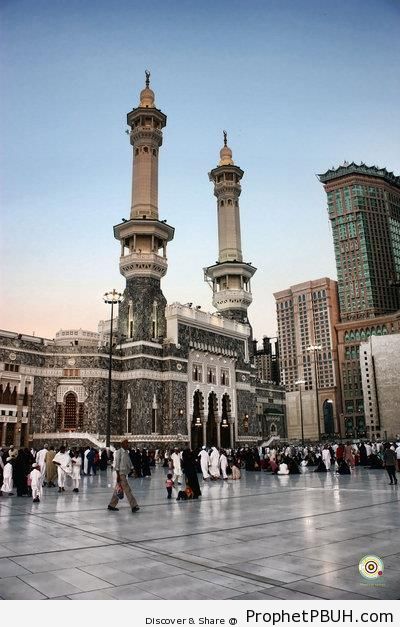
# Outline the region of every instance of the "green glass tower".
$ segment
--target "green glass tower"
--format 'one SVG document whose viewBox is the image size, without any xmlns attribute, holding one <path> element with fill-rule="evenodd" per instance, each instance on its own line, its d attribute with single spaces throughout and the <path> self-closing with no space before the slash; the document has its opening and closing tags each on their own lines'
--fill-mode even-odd
<svg viewBox="0 0 400 627">
<path fill-rule="evenodd" d="M 340 310 L 342 321 L 370 318 L 387 314 L 400 309 L 399 285 L 400 281 L 400 178 L 384 169 L 351 163 L 343 165 L 319 175 L 319 179 L 324 185 L 327 195 L 329 216 L 332 228 L 338 279 Z"/>
</svg>

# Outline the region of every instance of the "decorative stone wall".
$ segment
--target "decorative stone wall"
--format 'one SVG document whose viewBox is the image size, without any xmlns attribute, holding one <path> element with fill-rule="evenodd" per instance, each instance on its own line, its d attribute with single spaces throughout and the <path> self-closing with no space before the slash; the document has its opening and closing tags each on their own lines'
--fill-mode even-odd
<svg viewBox="0 0 400 627">
<path fill-rule="evenodd" d="M 188 354 L 190 347 L 199 348 L 200 350 L 213 352 L 223 354 L 223 351 L 227 351 L 236 358 L 238 367 L 246 367 L 245 356 L 246 358 L 245 347 L 245 341 L 220 333 L 213 332 L 195 327 L 189 326 L 179 323 L 178 334 L 178 341 L 186 354 Z"/>
<path fill-rule="evenodd" d="M 151 341 L 153 337 L 152 318 L 153 320 L 153 308 L 155 301 L 157 304 L 157 338 L 163 338 L 166 334 L 166 325 L 165 314 L 166 300 L 161 290 L 160 283 L 158 279 L 150 277 L 138 276 L 127 279 L 123 300 L 119 306 L 119 313 L 118 332 L 120 336 L 124 336 L 130 338 L 134 341 Z M 133 322 L 133 334 L 131 338 L 128 323 L 130 302 L 132 302 Z"/>
<path fill-rule="evenodd" d="M 237 390 L 237 432 L 238 436 L 244 437 L 248 436 L 255 437 L 259 436 L 258 421 L 256 414 L 256 402 L 255 389 L 253 388 L 247 390 Z M 248 430 L 245 430 L 244 425 L 245 414 L 248 414 Z"/>
</svg>

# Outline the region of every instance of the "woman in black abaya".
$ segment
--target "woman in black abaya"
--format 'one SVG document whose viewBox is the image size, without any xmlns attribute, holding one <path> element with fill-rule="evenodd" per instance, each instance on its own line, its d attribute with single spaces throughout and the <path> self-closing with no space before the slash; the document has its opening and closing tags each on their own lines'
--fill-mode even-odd
<svg viewBox="0 0 400 627">
<path fill-rule="evenodd" d="M 190 449 L 185 449 L 182 454 L 182 469 L 185 475 L 187 485 L 192 489 L 193 493 L 193 499 L 197 499 L 201 494 L 199 483 L 196 470 L 196 464 L 194 456 Z"/>
</svg>

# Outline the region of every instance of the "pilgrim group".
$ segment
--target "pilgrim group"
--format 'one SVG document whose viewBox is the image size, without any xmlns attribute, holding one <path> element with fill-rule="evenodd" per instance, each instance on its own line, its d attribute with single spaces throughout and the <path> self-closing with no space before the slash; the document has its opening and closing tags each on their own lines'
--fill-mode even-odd
<svg viewBox="0 0 400 627">
<path fill-rule="evenodd" d="M 130 449 L 128 440 L 124 440 L 114 453 L 109 447 L 99 451 L 92 447 L 68 450 L 63 445 L 56 451 L 53 445 L 45 445 L 39 450 L 24 448 L 17 449 L 13 446 L 0 450 L 0 496 L 17 496 L 31 496 L 34 503 L 39 503 L 43 493 L 43 487 L 56 488 L 61 495 L 67 488 L 78 494 L 82 477 L 97 474 L 111 466 L 116 474 L 116 484 L 108 507 L 109 511 L 117 511 L 118 500 L 126 495 L 133 513 L 140 509 L 129 485 L 128 478 L 151 478 L 151 466 L 161 466 L 167 469 L 165 484 L 168 499 L 172 499 L 173 489 L 177 491 L 177 500 L 198 499 L 201 494 L 199 474 L 204 482 L 240 480 L 242 470 L 268 472 L 274 475 L 288 475 L 311 471 L 325 473 L 333 471 L 340 475 L 350 475 L 355 466 L 362 466 L 367 469 L 386 469 L 390 485 L 398 485 L 397 474 L 400 470 L 400 442 L 383 442 L 338 443 L 295 446 L 291 444 L 268 448 L 247 446 L 236 449 L 203 448 L 193 451 L 189 449 L 157 450 L 153 451 Z"/>
</svg>

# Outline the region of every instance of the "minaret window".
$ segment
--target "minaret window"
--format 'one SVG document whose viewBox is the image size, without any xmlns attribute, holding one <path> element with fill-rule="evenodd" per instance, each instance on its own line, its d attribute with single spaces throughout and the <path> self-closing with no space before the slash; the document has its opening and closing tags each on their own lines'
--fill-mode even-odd
<svg viewBox="0 0 400 627">
<path fill-rule="evenodd" d="M 131 300 L 129 303 L 128 312 L 128 337 L 131 338 L 133 337 L 134 331 L 133 309 L 133 304 Z"/>
<path fill-rule="evenodd" d="M 146 145 L 143 149 L 144 152 L 147 153 L 149 152 L 148 148 Z"/>
<path fill-rule="evenodd" d="M 156 301 L 155 300 L 153 304 L 152 319 L 152 337 L 157 339 L 158 335 L 158 321 L 157 319 L 158 305 Z"/>
</svg>

